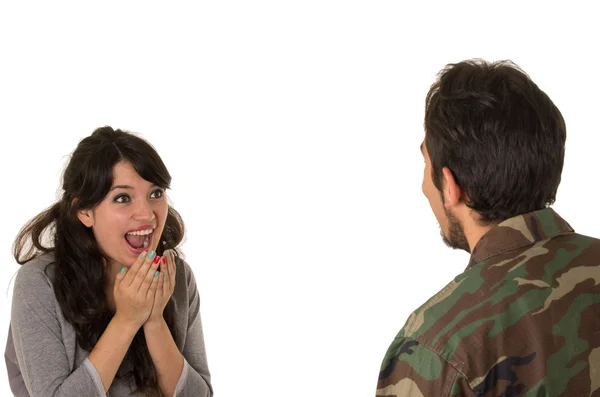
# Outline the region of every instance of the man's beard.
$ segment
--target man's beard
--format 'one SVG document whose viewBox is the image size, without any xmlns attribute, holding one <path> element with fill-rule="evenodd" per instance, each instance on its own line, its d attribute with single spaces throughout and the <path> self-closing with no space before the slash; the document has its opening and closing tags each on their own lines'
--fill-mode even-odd
<svg viewBox="0 0 600 397">
<path fill-rule="evenodd" d="M 461 225 L 459 220 L 448 210 L 444 207 L 444 211 L 448 221 L 448 236 L 444 233 L 440 224 L 440 232 L 443 242 L 449 247 L 455 249 L 460 249 L 470 253 L 471 251 L 462 226 Z"/>
</svg>

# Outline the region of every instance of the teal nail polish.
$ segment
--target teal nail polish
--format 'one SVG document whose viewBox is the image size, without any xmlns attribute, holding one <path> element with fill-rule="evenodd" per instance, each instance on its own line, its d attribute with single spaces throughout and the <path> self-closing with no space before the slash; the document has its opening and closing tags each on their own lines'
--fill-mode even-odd
<svg viewBox="0 0 600 397">
<path fill-rule="evenodd" d="M 170 257 L 170 253 L 168 249 L 165 253 L 167 257 Z"/>
<path fill-rule="evenodd" d="M 149 256 L 150 259 L 153 259 L 154 258 L 156 254 L 155 251 L 152 251 Z"/>
<path fill-rule="evenodd" d="M 158 277 L 159 272 L 157 270 L 154 275 L 154 278 Z"/>
<path fill-rule="evenodd" d="M 122 275 L 125 271 L 125 267 L 121 267 L 123 268 L 120 270 L 120 272 Z"/>
<path fill-rule="evenodd" d="M 141 254 L 141 258 L 144 259 L 146 256 L 146 252 L 144 252 Z"/>
<path fill-rule="evenodd" d="M 164 272 L 161 272 L 161 276 L 164 280 Z"/>
</svg>

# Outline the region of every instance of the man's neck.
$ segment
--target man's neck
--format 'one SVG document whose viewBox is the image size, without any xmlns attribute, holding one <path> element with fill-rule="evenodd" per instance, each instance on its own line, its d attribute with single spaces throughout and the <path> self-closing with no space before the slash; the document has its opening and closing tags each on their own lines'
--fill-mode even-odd
<svg viewBox="0 0 600 397">
<path fill-rule="evenodd" d="M 466 238 L 470 248 L 470 252 L 473 252 L 473 250 L 482 237 L 491 229 L 495 226 L 494 225 L 484 226 L 480 225 L 478 219 L 478 215 L 472 210 L 466 207 L 459 216 L 463 229 Z"/>
</svg>

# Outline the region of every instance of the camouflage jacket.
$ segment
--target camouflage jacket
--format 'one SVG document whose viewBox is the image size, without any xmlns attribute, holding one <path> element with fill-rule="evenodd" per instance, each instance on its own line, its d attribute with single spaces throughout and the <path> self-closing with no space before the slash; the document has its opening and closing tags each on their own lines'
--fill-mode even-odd
<svg viewBox="0 0 600 397">
<path fill-rule="evenodd" d="M 377 396 L 446 397 L 470 396 L 503 397 L 529 396 L 600 397 L 600 240 L 578 234 L 554 210 L 547 208 L 506 220 L 488 231 L 475 246 L 467 269 L 411 315 L 389 348 L 382 363 L 376 392 Z"/>
</svg>

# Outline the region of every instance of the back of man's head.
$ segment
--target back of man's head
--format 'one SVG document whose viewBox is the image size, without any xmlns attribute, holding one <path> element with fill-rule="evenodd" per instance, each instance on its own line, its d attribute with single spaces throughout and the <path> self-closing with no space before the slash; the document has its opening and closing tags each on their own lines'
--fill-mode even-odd
<svg viewBox="0 0 600 397">
<path fill-rule="evenodd" d="M 425 117 L 425 143 L 431 160 L 433 181 L 438 190 L 442 190 L 442 169 L 447 166 L 468 199 L 467 205 L 480 215 L 482 224 L 493 224 L 514 216 L 544 208 L 554 203 L 563 168 L 566 128 L 564 120 L 560 112 L 547 95 L 516 65 L 510 61 L 488 62 L 476 59 L 448 65 L 443 69 L 427 95 Z"/>
</svg>

